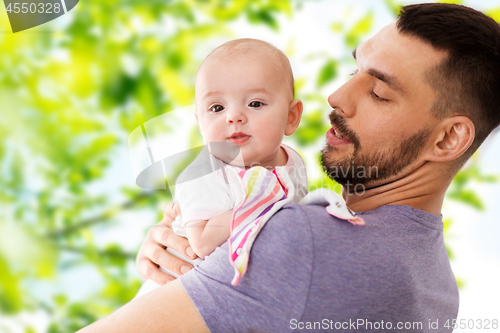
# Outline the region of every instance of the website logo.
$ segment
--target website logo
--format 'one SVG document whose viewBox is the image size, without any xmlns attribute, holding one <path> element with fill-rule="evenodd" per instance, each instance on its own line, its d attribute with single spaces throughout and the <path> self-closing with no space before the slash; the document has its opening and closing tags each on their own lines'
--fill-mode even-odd
<svg viewBox="0 0 500 333">
<path fill-rule="evenodd" d="M 5 6 L 13 33 L 29 29 L 53 20 L 65 14 L 75 7 L 80 0 L 41 0 L 35 1 L 17 0 L 4 0 Z"/>
<path fill-rule="evenodd" d="M 219 168 L 227 181 L 224 169 L 224 163 L 229 164 L 236 160 L 240 154 L 240 147 L 230 142 L 205 142 L 198 131 L 198 126 L 194 116 L 195 106 L 191 105 L 186 107 L 170 111 L 145 122 L 132 131 L 128 138 L 129 155 L 136 184 L 140 188 L 152 190 L 166 190 L 173 198 L 175 194 L 175 189 L 178 184 L 192 181 L 219 170 Z"/>
</svg>

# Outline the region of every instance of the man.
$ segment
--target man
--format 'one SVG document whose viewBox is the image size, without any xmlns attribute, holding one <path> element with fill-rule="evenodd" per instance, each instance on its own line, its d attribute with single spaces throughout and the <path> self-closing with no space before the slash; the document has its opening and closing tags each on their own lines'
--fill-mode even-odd
<svg viewBox="0 0 500 333">
<path fill-rule="evenodd" d="M 404 7 L 397 23 L 388 26 L 353 51 L 358 67 L 351 79 L 327 99 L 333 110 L 330 116 L 332 127 L 326 135 L 327 144 L 323 152 L 323 163 L 329 175 L 343 185 L 347 205 L 364 219 L 366 226 L 354 226 L 329 215 L 321 206 L 289 205 L 277 213 L 266 225 L 253 245 L 252 256 L 246 276 L 236 288 L 231 286 L 232 269 L 227 258 L 227 243 L 218 249 L 199 267 L 181 278 L 133 301 L 103 320 L 89 327 L 93 331 L 187 331 L 240 332 L 247 331 L 336 330 L 350 332 L 393 331 L 450 332 L 458 310 L 458 291 L 443 242 L 441 209 L 445 193 L 455 174 L 500 121 L 500 28 L 493 20 L 470 8 L 447 4 L 423 4 Z M 159 249 L 162 243 L 189 255 L 189 245 L 165 228 L 153 228 L 139 256 L 139 265 L 145 275 L 158 281 L 161 275 L 153 263 L 162 264 L 181 274 L 186 263 L 174 259 Z M 163 224 L 167 225 L 173 216 L 168 205 Z M 361 185 L 367 190 L 361 193 L 354 190 Z"/>
</svg>

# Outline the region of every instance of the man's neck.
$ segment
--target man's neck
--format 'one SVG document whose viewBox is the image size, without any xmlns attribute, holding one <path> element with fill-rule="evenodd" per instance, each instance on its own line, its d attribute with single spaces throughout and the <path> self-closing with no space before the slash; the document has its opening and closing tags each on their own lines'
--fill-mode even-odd
<svg viewBox="0 0 500 333">
<path fill-rule="evenodd" d="M 450 177 L 443 177 L 444 173 L 437 169 L 438 166 L 434 163 L 426 162 L 415 170 L 398 179 L 391 180 L 381 185 L 367 189 L 363 193 L 357 192 L 357 195 L 353 190 L 348 191 L 344 188 L 343 195 L 348 207 L 354 211 L 368 211 L 386 205 L 405 205 L 431 213 L 431 214 L 440 215 L 443 202 L 446 191 L 452 179 L 446 179 Z"/>
</svg>

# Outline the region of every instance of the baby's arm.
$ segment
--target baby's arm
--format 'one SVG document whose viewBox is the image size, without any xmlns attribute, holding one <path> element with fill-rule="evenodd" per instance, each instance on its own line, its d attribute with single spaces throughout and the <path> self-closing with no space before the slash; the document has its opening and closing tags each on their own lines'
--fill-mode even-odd
<svg viewBox="0 0 500 333">
<path fill-rule="evenodd" d="M 186 227 L 187 237 L 192 248 L 197 255 L 203 259 L 214 251 L 217 247 L 226 242 L 230 235 L 230 226 L 233 210 L 229 210 L 211 218 L 210 220 L 201 220 L 194 222 L 190 222 Z"/>
</svg>

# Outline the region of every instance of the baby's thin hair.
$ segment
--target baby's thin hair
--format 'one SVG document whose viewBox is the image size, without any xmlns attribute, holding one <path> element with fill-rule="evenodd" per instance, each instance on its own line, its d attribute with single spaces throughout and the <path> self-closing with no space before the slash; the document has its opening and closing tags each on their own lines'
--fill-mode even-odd
<svg viewBox="0 0 500 333">
<path fill-rule="evenodd" d="M 242 54 L 248 55 L 253 52 L 257 52 L 259 48 L 269 51 L 274 55 L 274 60 L 276 60 L 283 71 L 286 79 L 289 82 L 293 98 L 295 94 L 294 87 L 294 81 L 293 72 L 288 57 L 280 50 L 271 44 L 262 40 L 247 38 L 242 38 L 229 41 L 214 49 L 205 59 L 200 67 L 200 70 L 206 60 L 214 56 L 221 55 L 229 57 L 229 58 L 238 56 Z M 271 57 L 269 61 L 274 61 Z"/>
</svg>

